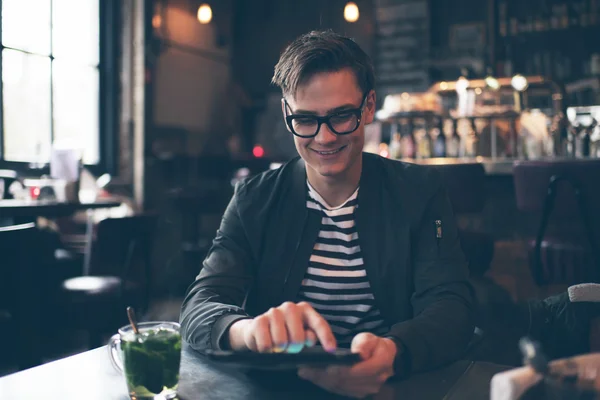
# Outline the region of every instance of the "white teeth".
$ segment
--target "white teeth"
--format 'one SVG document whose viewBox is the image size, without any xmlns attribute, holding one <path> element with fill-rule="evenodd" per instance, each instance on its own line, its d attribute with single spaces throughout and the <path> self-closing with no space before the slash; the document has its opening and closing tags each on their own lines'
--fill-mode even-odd
<svg viewBox="0 0 600 400">
<path fill-rule="evenodd" d="M 334 154 L 342 150 L 342 148 L 337 149 L 332 151 L 318 151 L 316 152 L 322 155 L 329 155 Z"/>
</svg>

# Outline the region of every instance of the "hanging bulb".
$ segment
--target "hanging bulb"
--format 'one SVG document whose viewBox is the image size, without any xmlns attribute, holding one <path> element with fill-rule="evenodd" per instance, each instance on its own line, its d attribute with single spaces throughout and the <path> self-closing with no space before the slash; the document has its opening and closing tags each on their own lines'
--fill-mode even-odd
<svg viewBox="0 0 600 400">
<path fill-rule="evenodd" d="M 496 77 L 493 75 L 493 71 L 491 67 L 487 67 L 487 74 L 485 78 L 485 80 L 486 86 L 495 91 L 496 91 L 500 89 L 500 84 Z"/>
<path fill-rule="evenodd" d="M 153 16 L 152 20 L 152 24 L 153 28 L 158 29 L 162 26 L 162 17 L 159 15 L 157 14 Z"/>
<path fill-rule="evenodd" d="M 345 7 L 344 10 L 344 17 L 346 21 L 352 23 L 356 22 L 359 18 L 359 10 L 357 5 L 353 2 L 348 2 Z"/>
<path fill-rule="evenodd" d="M 197 17 L 198 21 L 202 24 L 207 24 L 211 22 L 212 18 L 212 10 L 209 4 L 201 4 L 198 9 L 197 13 Z"/>
<path fill-rule="evenodd" d="M 520 74 L 516 74 L 512 79 L 511 82 L 511 86 L 516 90 L 520 92 L 525 91 L 528 87 L 528 82 L 527 78 Z"/>
</svg>

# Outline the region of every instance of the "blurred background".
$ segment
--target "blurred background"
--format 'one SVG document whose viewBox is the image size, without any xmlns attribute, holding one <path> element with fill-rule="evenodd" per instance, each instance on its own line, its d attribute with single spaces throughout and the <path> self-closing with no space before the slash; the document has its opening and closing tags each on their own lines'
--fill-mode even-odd
<svg viewBox="0 0 600 400">
<path fill-rule="evenodd" d="M 6 329 L 0 375 L 99 345 L 125 321 L 124 304 L 137 304 L 142 319 L 177 320 L 182 298 L 199 270 L 237 180 L 278 166 L 296 155 L 291 135 L 286 130 L 280 108 L 281 91 L 269 83 L 279 54 L 294 38 L 309 31 L 330 29 L 353 38 L 373 59 L 376 73 L 377 120 L 368 127 L 365 151 L 437 168 L 444 174 L 461 229 L 461 238 L 481 304 L 518 304 L 562 292 L 570 284 L 595 280 L 598 272 L 598 234 L 594 234 L 600 182 L 600 0 L 239 0 L 1 0 L 0 47 L 0 139 L 0 268 L 4 287 L 0 313 L 0 324 L 16 328 Z M 548 197 L 548 184 L 561 178 L 578 190 Z M 11 340 L 40 343 L 24 353 L 11 354 Z M 44 330 L 43 339 L 14 339 L 11 334 Z"/>
</svg>

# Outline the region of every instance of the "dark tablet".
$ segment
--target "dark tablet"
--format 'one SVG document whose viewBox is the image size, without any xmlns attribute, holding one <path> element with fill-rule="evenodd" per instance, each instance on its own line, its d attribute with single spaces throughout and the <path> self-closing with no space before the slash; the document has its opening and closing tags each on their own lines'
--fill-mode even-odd
<svg viewBox="0 0 600 400">
<path fill-rule="evenodd" d="M 245 352 L 223 351 L 207 351 L 208 358 L 213 361 L 230 365 L 236 365 L 254 369 L 294 369 L 301 366 L 324 367 L 330 365 L 351 365 L 360 361 L 360 355 L 356 353 L 352 353 L 349 349 L 339 349 L 332 353 L 327 352 L 321 347 L 314 347 L 305 349 L 299 353 L 292 354 L 286 353 L 267 353 Z"/>
</svg>

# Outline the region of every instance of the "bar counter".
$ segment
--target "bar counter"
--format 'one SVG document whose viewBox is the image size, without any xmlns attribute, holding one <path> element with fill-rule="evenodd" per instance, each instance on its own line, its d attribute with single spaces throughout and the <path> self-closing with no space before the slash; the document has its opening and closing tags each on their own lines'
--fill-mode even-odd
<svg viewBox="0 0 600 400">
<path fill-rule="evenodd" d="M 455 165 L 464 164 L 481 163 L 484 167 L 485 171 L 487 175 L 512 175 L 513 164 L 515 160 L 513 159 L 505 159 L 485 157 L 471 157 L 451 158 L 430 158 L 424 159 L 404 158 L 399 161 L 423 165 Z"/>
<path fill-rule="evenodd" d="M 502 158 L 482 157 L 445 158 L 432 158 L 422 159 L 404 158 L 399 161 L 401 161 L 423 165 L 453 165 L 462 164 L 481 163 L 485 169 L 486 175 L 493 176 L 499 176 L 508 175 L 512 177 L 514 163 L 527 160 L 508 158 Z M 569 160 L 576 160 L 586 162 L 590 162 L 599 159 L 595 158 L 582 158 L 552 157 L 544 157 L 535 159 L 535 161 L 555 161 L 557 162 Z"/>
</svg>

